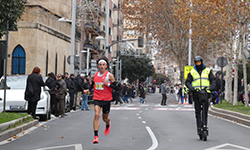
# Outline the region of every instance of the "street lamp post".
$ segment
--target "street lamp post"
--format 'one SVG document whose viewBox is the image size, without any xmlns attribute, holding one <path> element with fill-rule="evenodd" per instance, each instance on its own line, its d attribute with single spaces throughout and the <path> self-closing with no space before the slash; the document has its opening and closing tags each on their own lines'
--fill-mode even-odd
<svg viewBox="0 0 250 150">
<path fill-rule="evenodd" d="M 109 36 L 109 1 L 111 0 L 106 0 L 106 21 L 105 25 L 106 29 L 105 38 L 105 46 L 106 48 L 109 44 L 108 42 Z M 108 50 L 105 51 L 105 55 L 108 59 Z"/>
<path fill-rule="evenodd" d="M 90 48 L 87 48 L 87 51 L 86 50 L 82 50 L 81 53 L 86 53 L 87 52 L 87 58 L 86 62 L 87 66 L 86 71 L 86 75 L 89 75 L 89 58 L 90 52 Z M 80 66 L 80 75 L 81 73 L 81 64 L 82 58 L 80 53 L 80 64 L 79 62 Z"/>
<path fill-rule="evenodd" d="M 76 13 L 76 0 L 72 0 L 72 20 L 68 20 L 70 19 L 64 17 L 59 19 L 58 21 L 61 22 L 71 22 L 71 42 L 70 57 L 70 73 L 74 73 L 74 56 L 75 52 L 74 54 L 75 44 L 75 29 Z"/>
<path fill-rule="evenodd" d="M 75 27 L 76 11 L 76 0 L 72 0 L 72 17 L 71 32 L 71 49 L 70 53 L 71 51 L 70 56 L 70 73 L 74 73 L 74 56 L 75 40 Z"/>
</svg>

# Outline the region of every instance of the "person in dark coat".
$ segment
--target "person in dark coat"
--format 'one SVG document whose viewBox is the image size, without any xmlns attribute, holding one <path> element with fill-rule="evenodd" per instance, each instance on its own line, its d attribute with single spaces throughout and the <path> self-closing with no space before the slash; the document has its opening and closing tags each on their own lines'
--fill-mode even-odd
<svg viewBox="0 0 250 150">
<path fill-rule="evenodd" d="M 140 103 L 145 103 L 145 100 L 143 99 L 145 92 L 142 86 L 141 85 L 139 91 Z"/>
<path fill-rule="evenodd" d="M 41 75 L 40 74 L 41 71 L 39 67 L 35 67 L 32 72 L 33 73 L 29 75 L 27 79 L 25 94 L 25 100 L 29 101 L 28 102 L 28 108 L 27 113 L 31 115 L 35 120 L 36 118 L 35 114 L 36 112 L 37 103 L 40 99 L 41 89 L 42 86 L 45 86 L 45 84 Z M 27 90 L 29 85 L 33 85 L 32 86 L 34 93 L 34 95 L 32 96 L 28 95 Z M 29 83 L 31 84 L 28 84 Z"/>
<path fill-rule="evenodd" d="M 118 84 L 119 89 L 117 90 L 115 90 L 116 101 L 115 99 L 116 102 L 114 103 L 117 105 L 119 101 L 121 106 L 122 103 L 123 105 L 123 103 L 121 99 L 122 93 L 122 87 L 121 83 L 118 83 Z"/>
<path fill-rule="evenodd" d="M 74 74 L 70 74 L 70 76 L 67 80 L 67 84 L 66 82 L 67 86 L 67 88 L 69 93 L 70 99 L 70 111 L 73 111 L 74 101 L 74 95 L 76 91 L 76 87 L 74 81 Z"/>
<path fill-rule="evenodd" d="M 127 97 L 130 99 L 131 103 L 133 103 L 132 98 L 131 99 L 133 92 L 133 90 L 131 84 L 128 85 L 127 93 Z"/>
<path fill-rule="evenodd" d="M 59 113 L 61 116 L 62 117 L 66 116 L 65 115 L 65 109 L 64 105 L 65 99 L 64 101 L 65 97 L 66 93 L 67 95 L 67 89 L 66 82 L 62 79 L 62 75 L 60 74 L 57 75 L 57 79 L 58 83 L 62 86 L 58 89 L 57 90 L 56 94 L 55 109 L 55 116 L 58 117 L 59 117 Z"/>
<path fill-rule="evenodd" d="M 126 103 L 128 103 L 127 90 L 127 86 L 125 82 L 122 87 L 123 101 Z"/>
<path fill-rule="evenodd" d="M 56 90 L 60 88 L 60 84 L 57 83 L 59 82 L 57 82 L 55 74 L 52 72 L 50 73 L 49 73 L 47 77 L 48 77 L 46 81 L 45 82 L 45 86 L 48 86 L 50 90 L 49 92 L 50 94 L 50 103 L 51 113 L 54 114 L 55 114 L 54 106 L 55 102 Z"/>
</svg>

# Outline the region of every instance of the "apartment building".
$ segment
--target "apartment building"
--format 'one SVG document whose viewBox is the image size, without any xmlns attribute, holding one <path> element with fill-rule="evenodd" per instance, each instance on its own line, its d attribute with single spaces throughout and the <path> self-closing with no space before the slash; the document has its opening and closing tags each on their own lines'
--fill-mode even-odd
<svg viewBox="0 0 250 150">
<path fill-rule="evenodd" d="M 70 72 L 70 66 L 67 60 L 69 58 L 71 49 L 70 45 L 71 41 L 71 22 L 59 22 L 59 18 L 67 18 L 68 20 L 72 20 L 72 1 L 66 0 L 28 0 L 25 11 L 18 23 L 18 31 L 9 33 L 8 53 L 10 56 L 8 59 L 8 70 L 7 74 L 30 74 L 33 68 L 37 66 L 41 68 L 41 74 L 44 76 L 50 72 L 59 73 Z M 86 49 L 90 49 L 89 60 L 99 58 L 105 51 L 105 40 L 96 40 L 96 36 L 104 36 L 109 33 L 108 42 L 111 45 L 115 38 L 113 33 L 115 30 L 115 37 L 121 36 L 122 30 L 118 29 L 118 23 L 119 17 L 123 17 L 117 12 L 118 19 L 114 19 L 114 8 L 120 10 L 120 2 L 118 0 L 116 5 L 114 5 L 114 0 L 109 0 L 109 10 L 106 10 L 106 0 L 76 0 L 76 19 L 75 44 L 74 50 L 75 58 L 75 74 L 79 73 L 79 70 L 86 71 L 87 63 L 91 67 L 90 62 L 87 62 L 87 56 Z M 106 17 L 106 13 L 109 13 L 109 26 L 105 27 Z M 115 48 L 111 48 L 108 54 L 110 61 L 113 54 L 111 52 Z M 2 71 L 3 69 L 2 60 L 0 64 Z M 114 31 L 113 25 L 117 27 Z"/>
</svg>

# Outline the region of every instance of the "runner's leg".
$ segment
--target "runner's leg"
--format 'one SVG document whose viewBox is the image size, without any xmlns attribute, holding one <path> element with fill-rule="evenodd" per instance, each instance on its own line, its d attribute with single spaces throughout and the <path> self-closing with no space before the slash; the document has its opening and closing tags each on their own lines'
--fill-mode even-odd
<svg viewBox="0 0 250 150">
<path fill-rule="evenodd" d="M 101 109 L 98 105 L 95 105 L 94 108 L 95 114 L 93 124 L 94 131 L 97 131 L 97 135 L 98 137 L 98 132 L 100 125 L 99 119 L 100 115 Z"/>
</svg>

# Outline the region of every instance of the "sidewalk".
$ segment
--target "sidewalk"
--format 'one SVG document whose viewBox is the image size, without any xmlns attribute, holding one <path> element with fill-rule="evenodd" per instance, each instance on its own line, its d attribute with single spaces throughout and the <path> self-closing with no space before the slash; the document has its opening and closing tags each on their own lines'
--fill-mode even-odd
<svg viewBox="0 0 250 150">
<path fill-rule="evenodd" d="M 24 118 L 29 117 L 30 115 L 23 118 L 21 118 L 14 120 L 12 120 L 12 121 L 0 124 L 0 131 L 3 131 L 1 132 L 0 133 L 0 141 L 2 141 L 12 137 L 17 134 L 22 132 L 23 131 L 28 129 L 33 126 L 37 125 L 39 121 L 38 120 L 34 120 L 28 123 L 26 123 L 11 129 L 6 129 L 10 126 L 14 126 L 13 125 L 19 122 L 22 122 Z"/>
<path fill-rule="evenodd" d="M 229 120 L 234 121 L 238 123 L 243 124 L 250 127 L 250 116 L 248 115 L 247 115 L 240 113 L 227 110 L 216 108 L 211 105 L 210 104 L 209 113 L 210 114 L 216 116 L 218 116 Z"/>
</svg>

